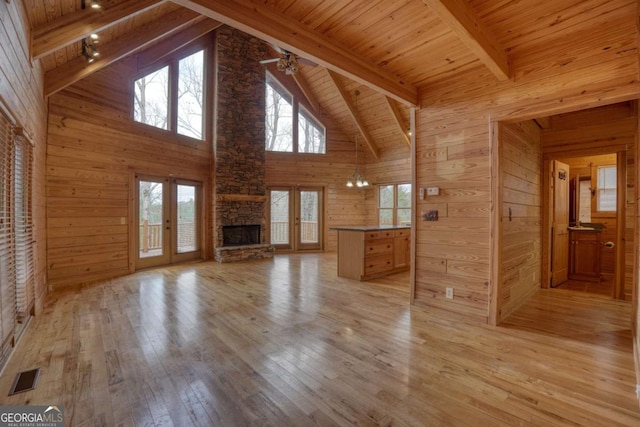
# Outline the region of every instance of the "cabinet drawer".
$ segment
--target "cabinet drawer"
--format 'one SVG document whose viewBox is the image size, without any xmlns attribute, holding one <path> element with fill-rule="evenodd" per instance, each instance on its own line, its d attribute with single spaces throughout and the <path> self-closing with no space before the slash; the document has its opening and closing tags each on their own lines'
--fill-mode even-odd
<svg viewBox="0 0 640 427">
<path fill-rule="evenodd" d="M 365 275 L 369 275 L 386 271 L 393 269 L 393 254 L 382 254 L 365 258 Z"/>
<path fill-rule="evenodd" d="M 370 240 L 365 243 L 365 256 L 366 256 L 384 253 L 388 253 L 393 251 L 393 239 L 377 239 L 375 240 Z"/>
<path fill-rule="evenodd" d="M 409 229 L 400 229 L 394 231 L 394 235 L 395 237 L 399 237 L 410 236 L 411 233 Z"/>
<path fill-rule="evenodd" d="M 365 240 L 368 240 L 389 238 L 394 237 L 394 230 L 388 230 L 384 231 L 369 231 L 364 233 Z"/>
</svg>

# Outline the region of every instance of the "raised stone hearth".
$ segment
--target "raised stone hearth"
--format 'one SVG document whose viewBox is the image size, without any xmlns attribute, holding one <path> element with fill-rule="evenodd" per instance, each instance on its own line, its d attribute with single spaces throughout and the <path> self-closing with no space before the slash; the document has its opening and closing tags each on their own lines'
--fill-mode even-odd
<svg viewBox="0 0 640 427">
<path fill-rule="evenodd" d="M 227 246 L 215 248 L 215 260 L 222 263 L 226 262 L 230 262 L 265 259 L 273 258 L 274 252 L 275 252 L 274 247 L 268 244 L 259 244 L 255 245 Z"/>
</svg>

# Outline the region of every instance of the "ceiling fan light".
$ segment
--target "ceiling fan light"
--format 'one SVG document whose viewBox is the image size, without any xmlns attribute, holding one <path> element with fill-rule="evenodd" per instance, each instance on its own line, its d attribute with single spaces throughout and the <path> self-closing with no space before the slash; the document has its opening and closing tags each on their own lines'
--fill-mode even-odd
<svg viewBox="0 0 640 427">
<path fill-rule="evenodd" d="M 99 9 L 102 7 L 100 1 L 98 0 L 89 0 L 89 4 L 92 9 Z"/>
</svg>

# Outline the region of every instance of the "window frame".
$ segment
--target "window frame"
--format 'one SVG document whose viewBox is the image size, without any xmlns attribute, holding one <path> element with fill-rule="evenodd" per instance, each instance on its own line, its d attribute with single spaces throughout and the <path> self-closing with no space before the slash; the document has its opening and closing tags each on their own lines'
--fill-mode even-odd
<svg viewBox="0 0 640 427">
<path fill-rule="evenodd" d="M 595 190 L 595 212 L 599 214 L 614 214 L 617 210 L 617 175 L 618 171 L 617 164 L 603 164 L 597 166 L 595 172 L 595 183 L 596 181 Z M 611 210 L 603 210 L 600 208 L 601 192 L 605 190 L 613 190 L 614 204 L 614 208 Z M 605 187 L 607 188 L 601 186 L 600 173 L 600 169 L 614 169 L 615 173 L 615 178 L 613 181 L 613 186 Z"/>
<path fill-rule="evenodd" d="M 390 225 L 395 226 L 406 225 L 408 224 L 398 224 L 398 211 L 409 211 L 409 217 L 412 221 L 407 225 L 411 226 L 413 222 L 413 213 L 411 204 L 410 202 L 409 207 L 400 207 L 398 201 L 399 194 L 398 187 L 404 185 L 409 185 L 411 189 L 411 197 L 413 197 L 413 188 L 411 182 L 398 182 L 396 183 L 382 183 L 378 184 L 377 199 L 378 221 L 378 225 Z M 382 187 L 393 187 L 393 194 L 392 198 L 393 202 L 393 207 L 382 207 L 380 194 Z M 392 211 L 392 220 L 391 224 L 381 224 L 381 215 L 382 211 Z"/>
<path fill-rule="evenodd" d="M 130 96 L 131 104 L 130 118 L 135 124 L 143 126 L 181 138 L 186 138 L 191 141 L 204 142 L 210 141 L 212 135 L 210 114 L 208 114 L 213 96 L 210 89 L 213 76 L 211 54 L 213 44 L 209 42 L 210 38 L 206 37 L 194 43 L 185 48 L 173 53 L 169 56 L 138 70 L 136 74 L 132 76 L 129 86 L 131 92 Z M 178 115 L 179 65 L 180 61 L 200 51 L 203 51 L 203 72 L 202 129 L 202 137 L 200 138 L 178 133 Z M 168 66 L 168 83 L 167 129 L 161 128 L 135 120 L 135 82 L 144 77 L 160 70 Z"/>
<path fill-rule="evenodd" d="M 279 90 L 275 89 L 280 94 L 282 90 L 291 97 L 292 111 L 292 134 L 291 151 L 286 151 L 270 150 L 266 148 L 266 124 L 265 127 L 265 151 L 271 153 L 297 154 L 308 155 L 327 155 L 327 126 L 320 120 L 309 106 L 299 100 L 301 97 L 297 96 L 285 86 L 281 80 L 268 70 L 265 70 L 265 98 L 266 96 L 267 85 L 270 85 L 270 81 L 274 81 Z M 322 134 L 325 142 L 322 144 L 324 148 L 324 152 L 310 152 L 300 151 L 300 139 L 299 135 L 300 117 L 301 114 L 305 115 L 305 119 L 312 122 L 317 126 L 321 127 Z M 267 120 L 267 111 L 265 102 L 265 124 Z"/>
</svg>

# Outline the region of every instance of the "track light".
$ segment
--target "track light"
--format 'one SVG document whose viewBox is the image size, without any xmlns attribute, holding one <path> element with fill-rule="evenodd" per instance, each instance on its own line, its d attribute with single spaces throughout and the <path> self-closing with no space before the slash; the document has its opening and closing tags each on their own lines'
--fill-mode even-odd
<svg viewBox="0 0 640 427">
<path fill-rule="evenodd" d="M 96 57 L 99 56 L 99 52 L 94 43 L 97 41 L 97 36 L 98 35 L 93 34 L 88 38 L 84 38 L 82 41 L 82 56 L 86 59 L 87 63 L 91 63 L 95 61 Z M 96 36 L 96 38 L 93 38 L 94 35 Z"/>
</svg>

